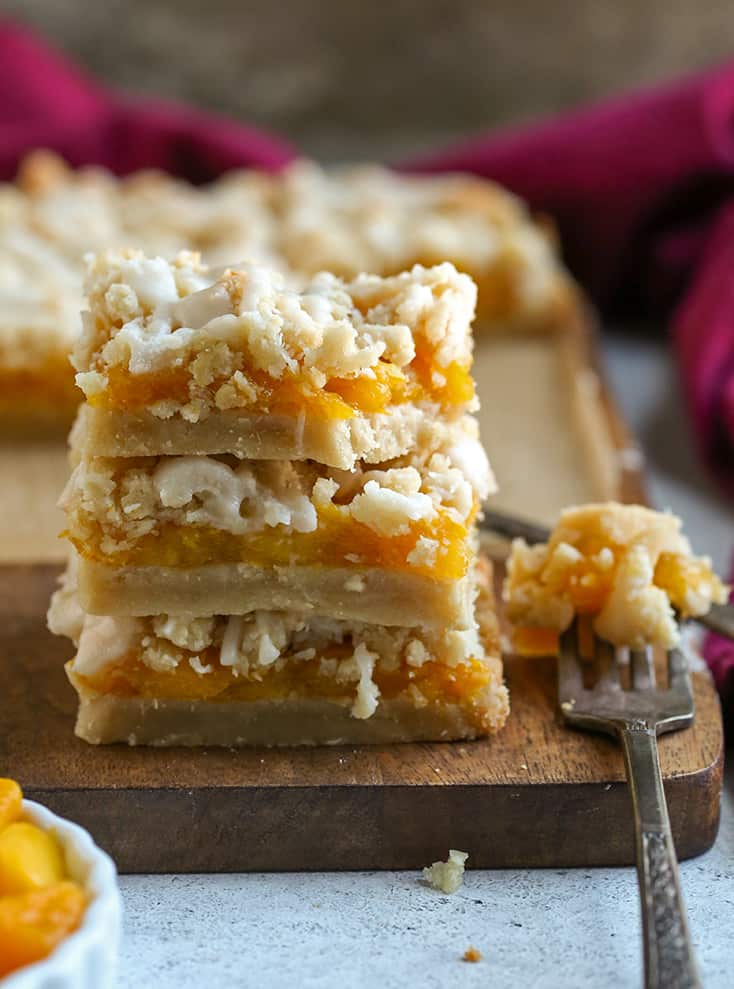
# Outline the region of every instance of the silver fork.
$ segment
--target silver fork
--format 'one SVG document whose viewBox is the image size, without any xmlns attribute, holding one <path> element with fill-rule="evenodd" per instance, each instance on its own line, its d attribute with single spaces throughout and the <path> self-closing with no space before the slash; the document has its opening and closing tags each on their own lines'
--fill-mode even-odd
<svg viewBox="0 0 734 989">
<path fill-rule="evenodd" d="M 668 686 L 657 687 L 652 650 L 629 650 L 630 690 L 622 689 L 615 648 L 597 637 L 593 638 L 595 685 L 589 688 L 584 687 L 582 661 L 577 642 L 578 632 L 576 622 L 560 637 L 558 691 L 561 712 L 567 724 L 576 728 L 607 733 L 617 738 L 623 746 L 627 778 L 632 797 L 636 840 L 636 857 L 642 912 L 646 989 L 695 989 L 701 985 L 697 971 L 684 906 L 658 756 L 657 735 L 689 726 L 694 719 L 694 703 L 687 661 L 679 648 L 668 651 Z"/>
</svg>

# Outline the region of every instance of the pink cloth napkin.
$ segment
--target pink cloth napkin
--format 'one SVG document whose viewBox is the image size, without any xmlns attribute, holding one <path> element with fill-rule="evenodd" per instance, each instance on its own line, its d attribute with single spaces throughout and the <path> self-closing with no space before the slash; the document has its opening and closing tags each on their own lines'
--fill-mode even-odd
<svg viewBox="0 0 734 989">
<path fill-rule="evenodd" d="M 13 25 L 0 24 L 0 180 L 12 178 L 23 155 L 34 148 L 45 147 L 59 152 L 71 165 L 98 164 L 122 175 L 142 168 L 159 168 L 194 182 L 210 181 L 228 169 L 250 166 L 275 171 L 297 155 L 285 142 L 248 127 L 180 105 L 161 101 L 135 101 L 102 88 L 28 32 Z"/>
<path fill-rule="evenodd" d="M 722 484 L 734 495 L 734 110 L 734 64 L 689 79 L 628 96 L 539 124 L 480 136 L 451 149 L 398 165 L 401 169 L 424 172 L 462 170 L 495 179 L 525 198 L 533 208 L 549 213 L 558 224 L 568 265 L 603 310 L 635 315 L 672 313 L 672 338 L 701 453 Z M 95 163 L 122 175 L 143 167 L 157 167 L 195 182 L 210 180 L 230 168 L 248 166 L 277 171 L 297 154 L 287 143 L 231 121 L 171 103 L 134 101 L 100 87 L 22 28 L 0 24 L 0 179 L 11 179 L 23 154 L 39 146 L 55 149 L 74 165 Z M 721 689 L 734 691 L 734 647 L 710 637 L 706 653 Z"/>
</svg>

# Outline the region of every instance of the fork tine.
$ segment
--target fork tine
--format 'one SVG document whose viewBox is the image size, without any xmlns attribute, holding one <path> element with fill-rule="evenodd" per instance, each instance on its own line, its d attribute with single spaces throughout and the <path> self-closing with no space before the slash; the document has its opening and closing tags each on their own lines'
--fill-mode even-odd
<svg viewBox="0 0 734 989">
<path fill-rule="evenodd" d="M 648 689 L 655 686 L 655 672 L 652 652 L 651 647 L 647 646 L 643 649 L 630 649 L 630 665 L 631 687 L 638 690 L 644 689 Z"/>
<path fill-rule="evenodd" d="M 668 688 L 682 692 L 692 698 L 692 686 L 688 662 L 683 652 L 678 648 L 674 648 L 668 651 Z"/>
<path fill-rule="evenodd" d="M 577 638 L 578 633 L 576 620 L 561 634 L 560 639 L 558 662 L 558 681 L 559 699 L 564 700 L 579 697 L 584 690 L 582 670 L 578 652 Z"/>
<path fill-rule="evenodd" d="M 614 687 L 619 687 L 620 685 L 616 664 L 616 650 L 614 646 L 605 640 L 595 636 L 594 641 L 594 653 L 596 670 L 598 682 L 605 682 L 607 686 Z"/>
</svg>

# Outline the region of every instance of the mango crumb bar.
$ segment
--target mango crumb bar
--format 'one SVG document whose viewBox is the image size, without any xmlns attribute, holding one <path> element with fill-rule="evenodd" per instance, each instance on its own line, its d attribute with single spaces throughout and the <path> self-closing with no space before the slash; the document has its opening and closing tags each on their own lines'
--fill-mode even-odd
<svg viewBox="0 0 734 989">
<path fill-rule="evenodd" d="M 323 272 L 301 291 L 289 289 L 280 273 L 250 264 L 217 272 L 202 263 L 197 255 L 181 253 L 173 263 L 132 250 L 100 255 L 90 263 L 86 286 L 90 308 L 72 354 L 78 384 L 87 398 L 85 453 L 102 457 L 225 452 L 253 459 L 312 459 L 329 466 L 351 469 L 359 458 L 373 463 L 391 459 L 411 449 L 421 425 L 437 418 L 456 419 L 477 406 L 471 374 L 472 350 L 471 324 L 476 298 L 474 282 L 447 263 L 428 269 L 419 266 L 390 278 L 362 275 L 347 283 Z"/>
<path fill-rule="evenodd" d="M 98 614 L 147 614 L 174 610 L 240 613 L 242 608 L 263 608 L 275 594 L 280 608 L 315 609 L 320 613 L 392 623 L 399 612 L 408 622 L 467 622 L 467 576 L 475 554 L 471 534 L 476 511 L 495 486 L 489 464 L 477 436 L 476 421 L 467 417 L 445 430 L 426 430 L 425 445 L 387 465 L 360 465 L 350 472 L 299 461 L 238 461 L 230 456 L 80 459 L 60 500 L 68 519 L 67 534 L 80 556 L 80 590 L 85 610 Z"/>
<path fill-rule="evenodd" d="M 625 505 L 611 502 L 573 507 L 562 512 L 548 543 L 529 546 L 522 540 L 514 540 L 503 593 L 508 617 L 515 625 L 514 639 L 519 651 L 529 653 L 555 652 L 559 632 L 566 630 L 577 615 L 589 616 L 595 633 L 615 645 L 639 648 L 649 644 L 670 648 L 680 643 L 677 619 L 704 615 L 713 603 L 724 603 L 729 590 L 712 570 L 710 558 L 693 556 L 688 539 L 682 534 L 680 518 L 636 505 Z"/>
<path fill-rule="evenodd" d="M 49 628 L 76 641 L 77 654 L 67 665 L 67 673 L 81 700 L 76 733 L 88 742 L 172 745 L 310 745 L 474 738 L 500 729 L 508 714 L 508 695 L 502 680 L 498 626 L 493 604 L 490 566 L 483 561 L 477 567 L 473 593 L 476 621 L 467 630 L 393 627 L 269 611 L 255 611 L 243 616 L 157 616 L 146 618 L 88 616 L 80 607 L 76 594 L 73 562 L 49 610 Z"/>
</svg>

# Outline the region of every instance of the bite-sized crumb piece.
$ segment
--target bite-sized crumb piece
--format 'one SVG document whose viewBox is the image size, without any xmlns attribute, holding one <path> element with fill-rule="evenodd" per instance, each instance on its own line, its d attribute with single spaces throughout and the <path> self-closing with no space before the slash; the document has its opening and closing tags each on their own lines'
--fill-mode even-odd
<svg viewBox="0 0 734 989">
<path fill-rule="evenodd" d="M 504 592 L 508 619 L 516 625 L 515 645 L 522 652 L 544 651 L 539 647 L 554 648 L 556 633 L 566 630 L 577 615 L 591 615 L 594 632 L 615 645 L 639 648 L 649 643 L 671 648 L 679 643 L 678 619 L 705 615 L 713 602 L 724 603 L 728 589 L 712 571 L 710 558 L 694 556 L 677 517 L 636 505 L 605 503 L 569 508 L 563 512 L 548 542 L 530 546 L 522 540 L 515 540 L 508 564 Z"/>
<path fill-rule="evenodd" d="M 448 894 L 456 892 L 462 884 L 468 853 L 451 848 L 446 862 L 440 861 L 435 862 L 429 867 L 423 868 L 423 878 L 434 888 Z"/>
<path fill-rule="evenodd" d="M 465 951 L 462 957 L 463 961 L 472 963 L 476 963 L 482 960 L 482 953 L 475 946 L 469 946 Z"/>
</svg>

